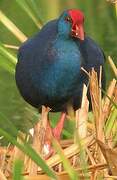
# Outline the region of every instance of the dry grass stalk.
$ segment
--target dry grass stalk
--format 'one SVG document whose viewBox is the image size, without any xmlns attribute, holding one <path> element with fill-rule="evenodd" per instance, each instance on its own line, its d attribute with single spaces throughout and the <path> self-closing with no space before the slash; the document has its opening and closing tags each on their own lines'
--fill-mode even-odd
<svg viewBox="0 0 117 180">
<path fill-rule="evenodd" d="M 68 158 L 72 157 L 80 152 L 80 149 L 79 149 L 77 144 L 72 144 L 72 145 L 63 150 L 65 156 Z M 63 161 L 61 160 L 59 155 L 57 154 L 54 155 L 47 160 L 46 162 L 49 167 L 53 167 L 57 165 Z M 92 142 L 94 138 L 93 136 L 88 136 L 90 137 L 87 137 L 81 141 L 82 143 L 85 147 L 90 145 Z M 42 172 L 42 170 L 39 166 L 38 171 Z"/>
<path fill-rule="evenodd" d="M 4 44 L 3 43 L 4 47 L 11 49 L 13 49 L 18 50 L 20 48 L 18 46 L 6 44 Z"/>
<path fill-rule="evenodd" d="M 97 163 L 99 164 L 91 165 L 87 168 L 88 172 L 92 172 L 106 169 L 108 167 L 107 164 L 108 163 Z M 80 174 L 83 170 L 83 168 L 75 168 L 75 171 Z M 59 175 L 67 174 L 66 171 L 62 171 L 64 172 L 59 173 Z"/>
<path fill-rule="evenodd" d="M 86 137 L 87 135 L 87 125 L 88 113 L 89 103 L 87 97 L 87 88 L 85 84 L 84 83 L 83 90 L 83 95 L 82 99 L 81 108 L 76 111 L 76 137 L 74 138 L 80 137 L 78 138 L 82 138 L 81 139 Z"/>
<path fill-rule="evenodd" d="M 114 79 L 113 79 L 110 84 L 108 89 L 107 92 L 108 97 L 105 97 L 105 98 L 102 110 L 103 114 L 103 118 L 104 124 L 106 120 L 109 115 L 111 108 L 111 104 L 112 106 L 111 102 L 109 98 L 111 98 L 113 101 L 113 95 L 115 91 L 117 94 L 116 83 L 117 81 Z M 117 96 L 115 96 L 116 97 L 117 99 Z"/>
<path fill-rule="evenodd" d="M 92 165 L 95 165 L 96 163 L 91 153 L 87 147 L 86 150 L 86 151 L 90 160 Z"/>
<path fill-rule="evenodd" d="M 117 178 L 117 176 L 105 176 L 104 179 L 106 180 L 110 180 L 108 179 L 112 180 L 116 180 Z"/>
<path fill-rule="evenodd" d="M 25 154 L 15 146 L 15 147 L 10 146 L 12 147 L 8 146 L 8 148 L 6 150 L 6 156 L 10 156 L 9 157 L 8 163 L 6 163 L 5 163 L 6 159 L 5 157 L 4 162 L 5 165 L 6 164 L 5 167 L 5 171 L 4 172 L 6 176 L 11 176 L 12 174 L 12 170 L 13 164 L 15 160 L 19 159 L 23 161 L 24 161 L 25 157 Z M 18 143 L 22 144 L 24 140 L 26 135 L 24 133 L 20 132 L 19 133 L 17 137 L 17 139 Z"/>
<path fill-rule="evenodd" d="M 62 140 L 61 139 L 60 144 L 63 149 L 68 147 L 73 144 L 73 139 L 65 139 L 67 140 Z"/>
<path fill-rule="evenodd" d="M 4 171 L 5 163 L 5 158 L 7 153 L 7 149 L 5 148 L 0 147 L 0 167 L 1 171 Z"/>
<path fill-rule="evenodd" d="M 104 128 L 104 123 L 102 113 L 102 107 L 101 88 L 102 71 L 102 67 L 100 67 L 100 73 L 99 80 L 98 82 L 98 77 L 97 73 L 92 67 L 92 71 L 90 73 L 90 91 L 92 106 L 92 110 L 93 110 L 95 126 L 96 134 L 96 138 L 104 142 L 105 140 L 103 128 Z M 104 158 L 97 145 L 95 146 L 97 154 L 95 154 L 97 159 L 99 162 L 103 162 L 105 161 Z"/>
<path fill-rule="evenodd" d="M 59 142 L 63 148 L 64 155 L 69 159 L 71 164 L 74 168 L 76 172 L 80 174 L 81 179 L 89 178 L 93 180 L 101 177 L 105 177 L 109 178 L 108 171 L 103 175 L 104 170 L 107 171 L 109 166 L 112 172 L 114 178 L 116 177 L 117 167 L 117 162 L 116 158 L 117 156 L 117 152 L 104 144 L 102 142 L 104 142 L 104 130 L 103 128 L 107 119 L 108 119 L 112 112 L 111 110 L 113 105 L 110 100 L 106 96 L 103 102 L 103 108 L 102 106 L 101 87 L 101 74 L 102 68 L 100 72 L 99 84 L 97 74 L 93 69 L 91 73 L 92 74 L 88 74 L 90 81 L 90 90 L 92 103 L 92 107 L 94 116 L 94 123 L 90 124 L 90 131 L 88 131 L 89 122 L 87 124 L 88 114 L 88 101 L 86 96 L 87 92 L 87 88 L 84 84 L 83 93 L 82 104 L 80 109 L 76 113 L 77 134 L 81 139 L 81 143 L 84 149 L 86 149 L 86 160 L 88 164 L 88 167 L 83 167 L 78 164 L 78 162 L 80 159 L 80 149 L 77 144 L 73 144 L 73 140 L 66 140 Z M 47 129 L 48 113 L 50 109 L 43 107 L 42 110 L 42 115 L 40 121 L 36 124 L 34 128 L 33 143 L 33 148 L 41 155 L 44 143 L 44 139 L 46 135 Z M 28 174 L 27 180 L 45 179 L 45 180 L 49 179 L 43 172 L 41 168 L 36 165 L 32 160 L 25 156 L 15 147 L 15 151 L 14 160 L 19 156 L 21 157 L 23 155 L 25 170 L 24 175 Z M 57 171 L 58 179 L 64 180 L 68 180 L 67 172 L 64 171 L 62 161 L 57 153 L 45 161 L 47 165 Z M 116 80 L 114 79 L 111 83 L 108 89 L 107 94 L 116 104 L 117 101 L 117 95 Z M 94 135 L 96 133 L 96 138 L 102 141 L 100 144 L 95 142 Z M 88 174 L 85 178 L 83 175 L 83 172 L 87 168 Z M 102 154 L 104 154 L 106 162 L 103 161 Z M 95 122 L 95 129 L 93 127 Z M 87 137 L 88 133 L 91 135 Z M 112 142 L 112 136 L 110 136 Z M 90 178 L 89 176 L 90 173 Z"/>
<path fill-rule="evenodd" d="M 21 150 L 18 150 L 20 149 L 15 146 L 13 152 L 14 150 L 13 157 L 12 155 L 13 161 L 14 161 L 18 159 L 22 160 L 23 161 L 24 161 L 25 155 Z M 26 136 L 24 133 L 20 132 L 19 133 L 17 137 L 17 142 L 21 144 L 25 143 L 23 141 L 25 140 Z"/>
<path fill-rule="evenodd" d="M 67 118 L 74 121 L 75 119 L 75 112 L 71 104 L 71 102 L 70 102 L 68 103 L 67 104 L 67 109 L 68 115 L 67 113 Z"/>
<path fill-rule="evenodd" d="M 81 69 L 88 77 L 90 76 L 89 72 L 87 72 L 82 66 Z"/>
<path fill-rule="evenodd" d="M 99 141 L 97 141 L 105 158 L 107 162 L 112 174 L 116 176 L 117 174 L 117 152 L 114 150 L 110 148 L 110 147 L 98 140 Z"/>
<path fill-rule="evenodd" d="M 91 175 L 90 180 L 96 180 L 97 176 L 97 170 L 96 170 L 92 172 Z"/>
<path fill-rule="evenodd" d="M 117 86 L 116 84 L 117 82 L 114 78 L 111 82 L 109 87 L 107 91 L 107 96 L 109 97 L 105 97 L 104 103 L 102 111 L 103 111 L 103 120 L 106 125 L 108 125 L 110 122 L 109 117 L 111 117 L 113 112 L 113 114 L 114 114 L 116 110 L 113 106 L 112 101 L 111 103 L 110 98 L 116 105 L 117 101 Z M 117 128 L 116 124 L 117 126 L 116 122 L 116 118 L 113 122 L 113 125 L 111 121 L 111 126 L 110 128 L 112 129 L 107 128 L 109 129 L 105 132 L 106 143 L 107 142 L 110 147 L 113 147 L 114 143 L 113 139 L 113 135 L 116 134 L 116 126 Z"/>
<path fill-rule="evenodd" d="M 48 113 L 50 110 L 51 109 L 44 107 L 46 106 L 42 106 L 42 113 L 40 121 L 34 126 L 34 129 L 33 142 L 32 146 L 38 154 L 41 154 L 42 152 L 43 147 L 44 143 L 45 136 L 46 132 L 48 117 Z M 34 175 L 37 174 L 38 167 L 32 160 L 31 162 L 29 171 L 30 173 L 30 175 Z"/>
<path fill-rule="evenodd" d="M 14 148 L 15 147 L 8 145 L 8 147 L 0 147 L 0 171 L 6 176 L 4 177 L 8 177 L 11 176 L 12 172 L 11 168 L 12 169 L 13 160 Z"/>
<path fill-rule="evenodd" d="M 117 77 L 117 69 L 111 57 L 109 56 L 108 55 L 108 60 L 113 71 L 116 77 Z"/>
<path fill-rule="evenodd" d="M 38 179 L 43 180 L 50 180 L 50 178 L 49 177 L 45 175 L 40 175 L 42 176 L 30 176 L 26 177 L 26 180 L 40 180 Z M 71 180 L 69 176 L 66 174 L 58 174 L 58 180 Z M 88 174 L 84 179 L 84 176 L 80 175 L 79 174 L 79 178 L 83 180 L 91 178 L 90 177 Z"/>
<path fill-rule="evenodd" d="M 114 101 L 117 105 L 117 83 L 114 91 L 114 98 L 115 96 Z"/>
<path fill-rule="evenodd" d="M 50 110 L 51 109 L 44 107 L 46 106 L 42 106 L 42 113 L 40 121 L 35 125 L 34 130 L 33 143 L 33 147 L 36 151 L 36 152 L 41 154 L 43 148 L 44 142 L 44 140 L 46 132 L 48 117 L 48 113 Z"/>
<path fill-rule="evenodd" d="M 117 2 L 117 0 L 106 0 L 109 2 L 116 4 Z"/>
<path fill-rule="evenodd" d="M 93 68 L 90 74 L 90 91 L 92 106 L 92 108 L 95 120 L 96 137 L 96 138 L 104 141 L 103 125 L 102 118 L 102 110 L 101 106 L 102 108 L 101 99 L 101 95 L 99 86 L 97 72 L 96 73 L 94 69 Z M 100 77 L 99 79 L 101 79 Z"/>
<path fill-rule="evenodd" d="M 98 138 L 98 130 L 99 124 L 98 120 L 99 114 L 99 108 L 100 110 L 99 105 L 99 87 L 97 78 L 97 74 L 94 70 L 93 68 L 92 71 L 90 75 L 90 92 L 91 96 L 92 108 L 94 115 L 95 119 L 95 123 L 96 135 Z"/>
<path fill-rule="evenodd" d="M 5 176 L 1 170 L 0 171 L 0 180 L 7 180 Z"/>
<path fill-rule="evenodd" d="M 95 127 L 95 125 L 93 123 L 89 122 L 87 122 L 87 125 L 88 131 L 90 134 L 94 134 L 95 132 L 94 133 Z"/>
</svg>

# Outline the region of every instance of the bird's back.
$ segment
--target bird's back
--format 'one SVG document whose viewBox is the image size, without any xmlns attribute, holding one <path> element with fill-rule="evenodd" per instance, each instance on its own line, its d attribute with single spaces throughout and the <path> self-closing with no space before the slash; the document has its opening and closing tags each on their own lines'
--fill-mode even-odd
<svg viewBox="0 0 117 180">
<path fill-rule="evenodd" d="M 99 80 L 100 72 L 100 67 L 102 67 L 102 85 L 102 89 L 105 89 L 106 80 L 105 76 L 104 65 L 105 61 L 105 57 L 104 53 L 98 44 L 93 40 L 90 37 L 86 36 L 84 40 L 85 41 L 80 41 L 80 44 L 79 49 L 82 57 L 82 61 L 81 66 L 82 67 L 88 72 L 89 72 L 94 68 L 97 73 Z M 87 74 L 82 70 L 80 72 L 80 81 L 79 85 L 76 89 L 76 92 L 75 92 L 72 100 L 74 108 L 77 109 L 77 107 L 80 107 L 81 103 L 81 101 L 83 85 L 84 84 L 88 85 L 89 83 L 89 78 Z M 89 89 L 88 90 L 88 97 L 90 104 L 90 108 L 91 106 L 91 101 Z M 78 40 L 75 40 L 76 44 L 79 44 Z M 76 101 L 79 99 L 80 99 L 80 101 Z"/>
<path fill-rule="evenodd" d="M 102 67 L 102 88 L 106 87 L 105 86 L 105 74 L 104 69 L 105 57 L 104 53 L 97 43 L 89 37 L 86 36 L 85 40 L 80 43 L 80 51 L 83 58 L 82 65 L 82 66 L 85 70 L 89 72 L 90 71 L 91 71 L 93 67 L 98 74 L 99 77 L 100 71 L 100 67 Z M 84 74 L 83 71 L 82 74 Z"/>
</svg>

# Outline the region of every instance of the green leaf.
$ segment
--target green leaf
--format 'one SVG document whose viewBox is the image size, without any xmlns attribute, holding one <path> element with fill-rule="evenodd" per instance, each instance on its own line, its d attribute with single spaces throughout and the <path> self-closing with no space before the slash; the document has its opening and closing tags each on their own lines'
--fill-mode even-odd
<svg viewBox="0 0 117 180">
<path fill-rule="evenodd" d="M 18 130 L 17 129 L 12 122 L 13 121 L 10 121 L 1 111 L 0 114 L 0 123 L 2 124 L 2 128 L 6 127 L 6 123 L 8 127 L 9 126 L 10 127 L 9 132 L 10 133 L 11 133 L 13 137 L 16 137 L 18 133 Z"/>
<path fill-rule="evenodd" d="M 33 21 L 37 27 L 41 29 L 42 27 L 42 22 L 40 18 L 38 17 L 37 16 L 37 11 L 35 2 L 30 0 L 26 1 L 27 0 L 16 0 L 16 1 L 20 6 L 28 15 Z M 36 11 L 36 16 L 35 14 Z"/>
<path fill-rule="evenodd" d="M 81 138 L 77 132 L 75 134 L 75 142 L 77 145 L 80 151 L 79 156 L 80 154 L 79 165 L 80 166 L 82 170 L 82 174 L 84 177 L 88 177 L 86 176 L 89 175 L 88 170 L 87 171 L 88 167 L 88 164 L 86 160 L 86 155 L 87 157 L 86 152 L 86 144 L 85 146 L 82 140 L 84 139 L 81 139 Z"/>
<path fill-rule="evenodd" d="M 0 64 L 0 68 L 1 68 L 7 72 L 8 72 L 13 75 L 14 75 L 15 71 L 14 66 L 10 64 L 9 63 L 5 57 L 1 55 L 0 58 L 1 59 Z M 4 82 L 3 79 L 0 79 L 0 81 Z M 3 85 L 4 85 L 4 84 L 3 83 Z"/>
<path fill-rule="evenodd" d="M 0 20 L 2 24 L 5 24 L 3 25 L 7 27 L 6 28 L 12 32 L 21 42 L 24 42 L 27 38 L 24 34 L 24 33 L 19 30 L 19 28 L 6 16 L 0 9 Z"/>
<path fill-rule="evenodd" d="M 13 180 L 23 180 L 23 178 L 21 174 L 22 174 L 23 168 L 23 162 L 21 160 L 17 160 L 14 162 L 13 175 Z"/>
<path fill-rule="evenodd" d="M 15 65 L 17 61 L 16 57 L 14 56 L 16 55 L 14 55 L 7 49 L 1 44 L 3 43 L 0 43 L 0 54 L 9 59 L 11 63 L 13 63 Z"/>
<path fill-rule="evenodd" d="M 106 135 L 109 135 L 112 131 L 114 124 L 117 118 L 117 110 L 114 106 L 113 109 L 109 118 L 107 121 L 105 128 L 105 131 Z"/>
<path fill-rule="evenodd" d="M 117 17 L 117 3 L 115 3 L 115 5 L 116 15 Z"/>
<path fill-rule="evenodd" d="M 57 152 L 59 155 L 63 163 L 64 168 L 67 172 L 71 180 L 76 180 L 80 179 L 78 178 L 78 174 L 76 172 L 72 167 L 70 164 L 69 160 L 67 159 L 63 152 L 63 151 L 60 146 L 58 142 L 54 139 L 53 140 L 53 144 L 54 148 Z"/>
<path fill-rule="evenodd" d="M 14 54 L 10 52 L 7 48 L 4 47 L 2 43 L 0 43 L 0 54 L 1 58 L 0 62 L 0 66 L 5 70 L 12 74 L 16 73 L 15 72 L 15 67 L 17 60 Z"/>
<path fill-rule="evenodd" d="M 113 105 L 113 107 L 114 105 L 117 110 L 117 105 L 107 94 L 105 90 L 101 89 L 101 90 L 110 101 Z"/>
</svg>

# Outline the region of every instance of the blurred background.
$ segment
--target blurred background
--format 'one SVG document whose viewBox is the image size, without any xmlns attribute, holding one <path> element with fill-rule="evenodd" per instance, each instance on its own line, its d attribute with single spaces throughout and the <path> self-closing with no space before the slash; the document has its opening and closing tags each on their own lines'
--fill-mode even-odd
<svg viewBox="0 0 117 180">
<path fill-rule="evenodd" d="M 8 119 L 15 124 L 17 128 L 21 129 L 26 131 L 29 127 L 31 127 L 38 118 L 38 114 L 36 110 L 26 103 L 24 101 L 20 95 L 16 87 L 14 75 L 17 53 L 17 49 L 26 38 L 32 36 L 48 21 L 56 18 L 60 15 L 63 10 L 71 8 L 76 8 L 80 9 L 84 12 L 85 16 L 85 30 L 87 34 L 91 37 L 101 46 L 105 53 L 107 58 L 109 54 L 112 58 L 117 66 L 117 19 L 115 10 L 115 6 L 109 2 L 105 0 L 52 0 L 0 0 L 0 127 L 10 130 L 10 126 L 4 123 L 4 119 Z M 113 75 L 112 71 L 107 61 L 105 66 L 107 79 L 107 84 L 112 79 Z"/>
</svg>

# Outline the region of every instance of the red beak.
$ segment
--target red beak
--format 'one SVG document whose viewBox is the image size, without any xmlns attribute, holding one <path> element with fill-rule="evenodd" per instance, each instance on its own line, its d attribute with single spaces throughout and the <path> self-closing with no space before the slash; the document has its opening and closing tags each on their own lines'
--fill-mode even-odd
<svg viewBox="0 0 117 180">
<path fill-rule="evenodd" d="M 84 40 L 84 29 L 82 24 L 73 24 L 72 29 L 71 35 L 74 37 L 81 39 L 79 40 Z"/>
</svg>

